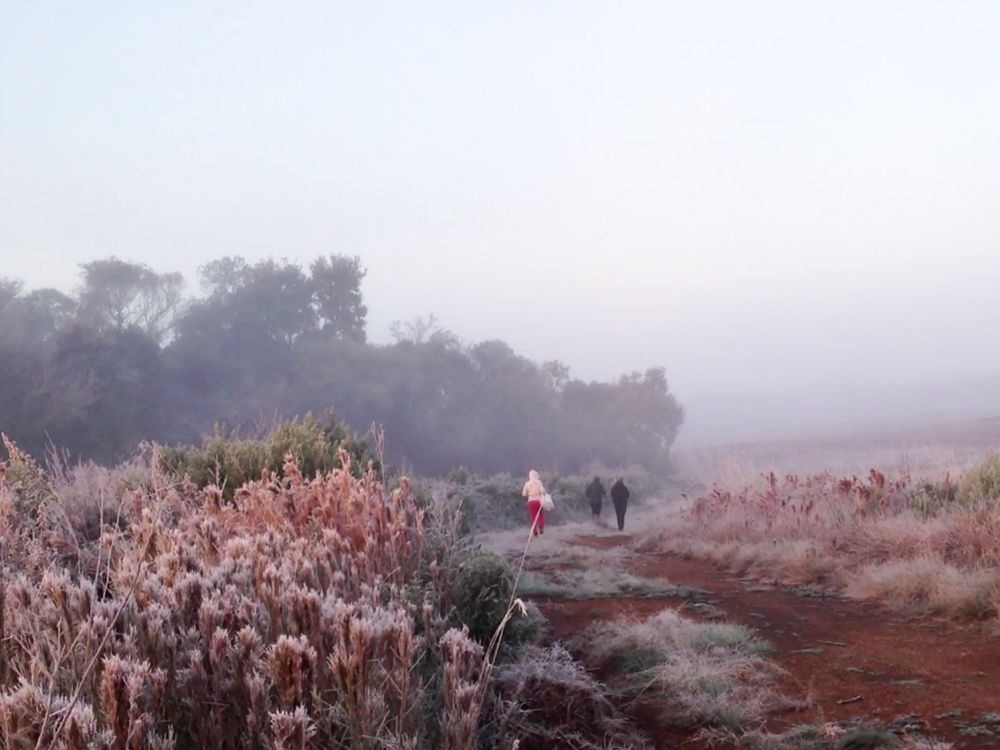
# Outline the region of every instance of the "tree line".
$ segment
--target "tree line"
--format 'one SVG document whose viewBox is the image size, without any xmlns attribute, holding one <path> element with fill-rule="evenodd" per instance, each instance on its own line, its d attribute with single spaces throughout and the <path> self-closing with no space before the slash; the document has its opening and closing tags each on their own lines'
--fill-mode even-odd
<svg viewBox="0 0 1000 750">
<path fill-rule="evenodd" d="M 662 472 L 685 414 L 669 388 L 663 367 L 626 374 L 611 382 L 587 382 L 573 377 L 560 361 L 532 362 L 497 339 L 466 345 L 430 317 L 393 324 L 393 344 L 375 345 L 367 341 L 367 310 L 361 289 L 366 273 L 359 257 L 332 255 L 316 259 L 306 269 L 285 260 L 250 263 L 239 257 L 224 257 L 199 268 L 200 296 L 185 297 L 183 277 L 112 257 L 81 265 L 79 287 L 70 295 L 54 289 L 26 290 L 20 282 L 0 278 L 0 429 L 36 456 L 52 444 L 76 457 L 104 462 L 118 460 L 145 439 L 171 444 L 197 442 L 217 425 L 248 428 L 267 420 L 332 409 L 355 432 L 381 423 L 387 436 L 386 461 L 423 474 L 438 474 L 459 466 L 483 473 L 541 468 L 573 473 L 596 459 L 610 466 L 637 464 Z"/>
</svg>

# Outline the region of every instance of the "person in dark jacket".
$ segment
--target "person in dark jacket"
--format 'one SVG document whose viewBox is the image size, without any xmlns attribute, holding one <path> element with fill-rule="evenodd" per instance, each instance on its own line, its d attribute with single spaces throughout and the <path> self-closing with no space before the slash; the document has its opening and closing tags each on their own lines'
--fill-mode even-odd
<svg viewBox="0 0 1000 750">
<path fill-rule="evenodd" d="M 606 492 L 603 485 L 598 477 L 594 477 L 593 481 L 588 485 L 585 491 L 585 497 L 589 500 L 593 516 L 595 519 L 599 518 L 601 511 L 603 502 Z"/>
<path fill-rule="evenodd" d="M 619 477 L 611 488 L 610 494 L 616 513 L 619 531 L 624 530 L 624 522 L 627 505 L 630 494 L 621 477 Z"/>
</svg>

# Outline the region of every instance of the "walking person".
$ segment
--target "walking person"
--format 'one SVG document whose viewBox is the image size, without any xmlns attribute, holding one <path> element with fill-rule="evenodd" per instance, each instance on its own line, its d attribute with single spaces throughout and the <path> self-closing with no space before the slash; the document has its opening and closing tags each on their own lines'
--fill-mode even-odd
<svg viewBox="0 0 1000 750">
<path fill-rule="evenodd" d="M 522 496 L 527 499 L 527 508 L 531 526 L 531 533 L 535 535 L 544 533 L 544 511 L 542 507 L 542 498 L 547 493 L 536 469 L 529 472 L 529 477 L 522 490 Z"/>
<path fill-rule="evenodd" d="M 601 513 L 603 501 L 606 492 L 599 478 L 595 476 L 593 480 L 587 487 L 585 491 L 585 496 L 589 501 L 593 516 L 595 520 L 599 519 Z"/>
<path fill-rule="evenodd" d="M 624 527 L 624 522 L 628 501 L 630 494 L 621 477 L 619 477 L 611 489 L 610 494 L 615 510 L 619 531 L 623 531 Z"/>
</svg>

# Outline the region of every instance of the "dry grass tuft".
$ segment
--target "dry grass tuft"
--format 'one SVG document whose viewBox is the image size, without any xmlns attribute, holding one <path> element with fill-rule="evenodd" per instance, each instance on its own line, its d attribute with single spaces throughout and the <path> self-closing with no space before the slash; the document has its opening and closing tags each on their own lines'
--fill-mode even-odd
<svg viewBox="0 0 1000 750">
<path fill-rule="evenodd" d="M 910 733 L 899 734 L 882 727 L 867 724 L 828 723 L 820 725 L 798 725 L 776 734 L 754 728 L 744 733 L 735 733 L 725 728 L 706 728 L 696 735 L 697 739 L 711 746 L 743 747 L 749 750 L 844 750 L 864 748 L 890 748 L 896 750 L 951 750 L 953 744 Z"/>
<path fill-rule="evenodd" d="M 653 701 L 666 723 L 686 728 L 709 725 L 724 727 L 736 732 L 761 721 L 769 710 L 788 703 L 772 689 L 774 680 L 780 669 L 765 657 L 769 647 L 748 629 L 739 625 L 698 623 L 681 617 L 674 608 L 665 610 L 643 621 L 622 620 L 597 626 L 587 635 L 589 653 L 602 664 L 602 668 L 624 676 L 625 685 L 639 699 Z"/>
<path fill-rule="evenodd" d="M 509 729 L 516 729 L 515 734 L 522 738 L 521 747 L 525 750 L 532 748 L 573 747 L 582 750 L 639 750 L 647 746 L 612 701 L 607 688 L 597 680 L 559 644 L 546 648 L 532 647 L 518 663 L 500 669 L 497 674 L 497 683 L 502 699 L 519 708 L 507 712 L 504 717 Z"/>
<path fill-rule="evenodd" d="M 929 556 L 862 566 L 853 571 L 847 581 L 845 595 L 851 598 L 879 600 L 899 609 L 936 614 L 957 615 L 969 618 L 982 618 L 995 614 L 1000 604 L 1000 571 L 994 568 L 963 569 Z"/>
</svg>

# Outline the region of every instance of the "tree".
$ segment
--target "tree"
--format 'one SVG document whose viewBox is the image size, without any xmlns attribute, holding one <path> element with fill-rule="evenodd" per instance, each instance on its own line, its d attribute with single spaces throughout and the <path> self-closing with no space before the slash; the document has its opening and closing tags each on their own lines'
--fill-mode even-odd
<svg viewBox="0 0 1000 750">
<path fill-rule="evenodd" d="M 304 335 L 317 330 L 318 318 L 314 303 L 312 281 L 299 266 L 285 259 L 278 261 L 268 259 L 251 266 L 241 257 L 228 256 L 199 268 L 200 285 L 208 291 L 208 296 L 194 304 L 182 324 L 183 332 L 189 334 L 198 329 L 204 332 L 214 329 L 220 333 L 227 333 L 240 341 L 264 348 L 276 343 L 284 350 Z"/>
<path fill-rule="evenodd" d="M 312 280 L 299 266 L 286 260 L 265 260 L 252 265 L 238 257 L 226 257 L 198 269 L 202 286 L 210 294 L 192 304 L 178 321 L 176 338 L 167 350 L 165 364 L 171 373 L 172 400 L 185 405 L 174 415 L 176 431 L 186 434 L 207 419 L 209 427 L 214 421 L 241 422 L 272 414 L 289 404 L 297 390 L 309 387 L 309 374 L 296 371 L 295 348 L 318 333 L 318 315 L 314 304 Z"/>
<path fill-rule="evenodd" d="M 616 388 L 611 383 L 570 380 L 560 395 L 557 420 L 559 433 L 558 450 L 561 466 L 580 466 L 597 458 L 602 458 L 606 464 L 613 465 L 620 463 L 621 453 L 616 437 L 609 429 L 614 417 L 613 402 Z"/>
<path fill-rule="evenodd" d="M 217 296 L 227 296 L 235 293 L 246 281 L 250 267 L 242 257 L 236 256 L 226 256 L 203 265 L 198 270 L 201 287 L 210 297 Z"/>
<path fill-rule="evenodd" d="M 429 343 L 436 343 L 451 347 L 457 347 L 459 343 L 458 336 L 439 325 L 437 318 L 433 313 L 426 318 L 418 316 L 406 321 L 395 321 L 390 324 L 390 333 L 397 344 L 406 343 L 418 346 Z"/>
<path fill-rule="evenodd" d="M 543 363 L 541 370 L 547 380 L 550 391 L 556 394 L 561 393 L 565 388 L 570 379 L 570 368 L 566 365 L 556 360 L 548 360 Z"/>
<path fill-rule="evenodd" d="M 366 273 L 358 258 L 332 255 L 314 260 L 306 270 L 284 259 L 250 263 L 238 256 L 223 257 L 198 269 L 204 297 L 182 307 L 181 277 L 111 258 L 83 265 L 79 302 L 51 288 L 26 293 L 18 282 L 0 279 L 0 426 L 33 453 L 43 450 L 48 440 L 80 457 L 111 461 L 144 439 L 192 442 L 221 421 L 233 427 L 333 408 L 354 430 L 366 431 L 373 421 L 386 427 L 388 460 L 423 473 L 443 473 L 458 465 L 483 473 L 537 468 L 574 473 L 596 458 L 611 466 L 638 462 L 652 470 L 663 469 L 685 414 L 670 391 L 663 367 L 627 374 L 611 382 L 584 382 L 571 378 L 568 366 L 555 360 L 535 364 L 498 339 L 467 345 L 430 315 L 392 323 L 393 344 L 379 347 L 365 342 L 366 310 L 360 288 Z"/>
<path fill-rule="evenodd" d="M 554 449 L 557 442 L 555 416 L 555 401 L 550 390 L 548 378 L 537 365 L 516 353 L 505 342 L 493 340 L 479 343 L 470 349 L 469 355 L 480 379 L 476 413 L 469 419 L 484 423 L 487 434 L 485 442 L 486 454 L 482 458 L 492 470 L 526 471 L 531 468 L 554 465 L 557 457 Z"/>
<path fill-rule="evenodd" d="M 684 420 L 684 412 L 674 396 L 670 394 L 664 367 L 648 369 L 642 376 L 636 372 L 619 379 L 616 396 L 613 406 L 616 415 L 616 431 L 628 448 L 628 458 L 651 467 L 663 464 Z"/>
<path fill-rule="evenodd" d="M 158 274 L 145 265 L 126 262 L 113 257 L 81 265 L 83 281 L 79 296 L 79 308 L 82 320 L 101 332 L 119 334 L 134 327 L 159 344 L 167 339 L 182 300 L 184 281 L 180 273 Z"/>
<path fill-rule="evenodd" d="M 314 301 L 322 332 L 329 336 L 346 339 L 363 343 L 366 339 L 366 319 L 368 310 L 363 301 L 360 285 L 368 272 L 361 266 L 360 258 L 334 255 L 316 259 L 310 267 Z"/>
<path fill-rule="evenodd" d="M 391 421 L 386 422 L 387 430 L 395 429 L 400 439 L 400 454 L 411 464 L 425 471 L 442 472 L 482 455 L 486 433 L 480 430 L 481 423 L 477 418 L 479 403 L 479 378 L 467 355 L 446 336 L 440 336 L 419 344 L 404 341 L 383 349 L 386 369 L 391 375 L 392 408 Z"/>
<path fill-rule="evenodd" d="M 45 364 L 45 350 L 40 344 L 27 337 L 20 312 L 22 286 L 19 282 L 7 279 L 0 279 L 0 429 L 27 447 L 38 437 L 38 430 L 45 423 L 37 421 L 36 402 L 35 396 L 43 379 Z"/>
<path fill-rule="evenodd" d="M 0 313 L 20 296 L 22 289 L 22 283 L 15 280 L 4 278 L 0 278 Z"/>
<path fill-rule="evenodd" d="M 164 387 L 160 347 L 136 327 L 118 334 L 105 334 L 83 326 L 73 326 L 59 336 L 48 367 L 53 382 L 61 389 L 71 384 L 76 386 L 74 398 L 60 401 L 68 411 L 53 439 L 58 446 L 100 461 L 118 461 L 143 439 L 160 439 L 163 431 Z"/>
<path fill-rule="evenodd" d="M 234 324 L 253 324 L 257 336 L 288 346 L 307 333 L 316 330 L 318 321 L 313 304 L 313 289 L 308 276 L 297 265 L 285 260 L 278 262 L 267 260 L 249 268 L 245 273 L 242 283 L 228 298 L 228 320 Z"/>
<path fill-rule="evenodd" d="M 651 368 L 643 374 L 633 373 L 621 377 L 614 383 L 570 381 L 561 395 L 560 402 L 561 452 L 563 461 L 577 466 L 598 457 L 610 465 L 640 464 L 653 471 L 665 471 L 668 467 L 669 451 L 683 422 L 684 411 L 669 390 L 664 368 Z"/>
<path fill-rule="evenodd" d="M 39 315 L 48 305 L 38 301 L 57 299 L 53 295 L 33 291 L 30 295 L 10 299 L 0 310 L 0 428 L 31 453 L 39 454 L 44 451 L 50 437 L 62 447 L 72 449 L 79 446 L 67 444 L 65 428 L 76 420 L 82 420 L 96 398 L 97 388 L 89 373 L 75 368 L 66 371 L 53 364 L 58 348 L 59 322 Z"/>
<path fill-rule="evenodd" d="M 71 324 L 78 312 L 77 301 L 56 289 L 39 289 L 31 292 L 19 300 L 19 312 L 28 336 L 41 341 L 51 341 L 62 330 Z"/>
<path fill-rule="evenodd" d="M 308 275 L 297 265 L 286 260 L 263 260 L 252 266 L 240 256 L 227 256 L 202 266 L 199 270 L 201 285 L 208 295 L 203 302 L 232 323 L 233 313 L 253 323 L 257 331 L 289 343 L 305 335 L 318 332 L 328 337 L 364 342 L 367 311 L 361 292 L 361 285 L 366 273 L 357 257 L 330 255 L 313 261 Z"/>
</svg>

